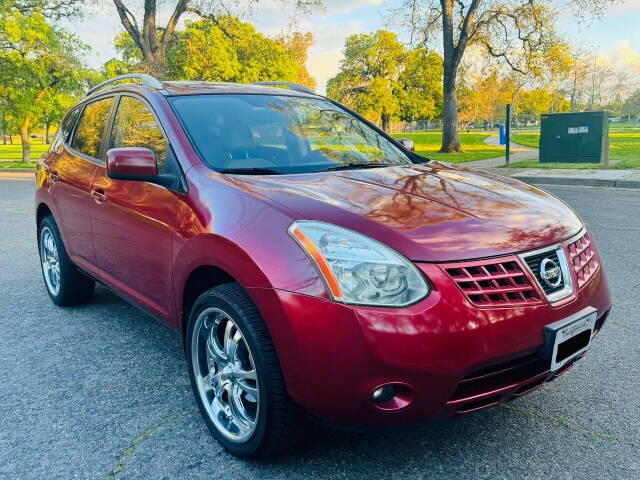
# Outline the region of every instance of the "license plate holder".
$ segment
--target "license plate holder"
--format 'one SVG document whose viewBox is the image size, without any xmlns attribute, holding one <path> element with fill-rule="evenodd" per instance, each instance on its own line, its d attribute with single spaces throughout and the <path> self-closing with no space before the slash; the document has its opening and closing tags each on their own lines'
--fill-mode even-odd
<svg viewBox="0 0 640 480">
<path fill-rule="evenodd" d="M 546 348 L 546 355 L 550 360 L 551 364 L 550 368 L 552 372 L 557 370 L 581 354 L 589 349 L 595 328 L 597 316 L 597 310 L 592 307 L 588 307 L 571 316 L 545 326 Z"/>
</svg>

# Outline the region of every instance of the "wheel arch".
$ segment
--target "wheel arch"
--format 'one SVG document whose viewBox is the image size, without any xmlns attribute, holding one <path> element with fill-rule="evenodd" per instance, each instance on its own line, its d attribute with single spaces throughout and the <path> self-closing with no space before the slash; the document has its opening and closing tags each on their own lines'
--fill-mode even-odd
<svg viewBox="0 0 640 480">
<path fill-rule="evenodd" d="M 51 209 L 46 203 L 42 202 L 40 202 L 37 207 L 36 212 L 36 225 L 38 229 L 39 227 L 41 222 L 45 217 L 50 215 L 53 216 L 53 213 Z"/>
<path fill-rule="evenodd" d="M 222 284 L 237 282 L 233 276 L 221 268 L 210 264 L 204 264 L 194 268 L 188 276 L 182 289 L 181 310 L 181 330 L 183 337 L 183 343 L 186 343 L 186 332 L 188 324 L 188 318 L 192 307 L 198 297 L 208 290 Z"/>
<path fill-rule="evenodd" d="M 193 304 L 200 295 L 211 288 L 222 284 L 236 282 L 251 295 L 251 287 L 272 288 L 271 284 L 260 267 L 247 253 L 243 248 L 230 240 L 221 236 L 208 234 L 192 238 L 188 241 L 178 250 L 174 265 L 174 276 L 178 313 L 179 330 L 185 336 L 190 311 Z"/>
</svg>

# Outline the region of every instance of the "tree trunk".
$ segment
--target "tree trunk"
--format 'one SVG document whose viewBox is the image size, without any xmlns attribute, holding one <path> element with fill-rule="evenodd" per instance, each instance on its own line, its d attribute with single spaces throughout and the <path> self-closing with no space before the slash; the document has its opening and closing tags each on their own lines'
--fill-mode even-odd
<svg viewBox="0 0 640 480">
<path fill-rule="evenodd" d="M 20 127 L 20 134 L 22 145 L 22 161 L 26 163 L 31 162 L 31 144 L 29 135 L 28 130 L 30 122 L 30 118 L 26 118 L 23 122 Z"/>
<path fill-rule="evenodd" d="M 442 115 L 443 125 L 442 144 L 440 152 L 445 153 L 457 152 L 461 150 L 458 135 L 458 109 L 456 87 L 455 83 L 456 76 L 455 67 L 450 65 L 448 68 L 445 60 L 445 69 L 443 77 L 443 110 Z"/>
<path fill-rule="evenodd" d="M 48 145 L 49 143 L 49 124 L 47 120 L 44 124 L 45 143 L 46 144 Z"/>
<path fill-rule="evenodd" d="M 159 49 L 154 52 L 151 51 L 149 46 L 142 51 L 143 55 L 143 61 L 146 66 L 149 70 L 149 73 L 156 78 L 160 80 L 164 79 L 166 71 L 166 57 L 165 52 L 163 47 L 159 47 Z"/>
<path fill-rule="evenodd" d="M 388 132 L 389 130 L 390 119 L 390 115 L 385 113 L 381 114 L 382 128 L 385 132 Z"/>
</svg>

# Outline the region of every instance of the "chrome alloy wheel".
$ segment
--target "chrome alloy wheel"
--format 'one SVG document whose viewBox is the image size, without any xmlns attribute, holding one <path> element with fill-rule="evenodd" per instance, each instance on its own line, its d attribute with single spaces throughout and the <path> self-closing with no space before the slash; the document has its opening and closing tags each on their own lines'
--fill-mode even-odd
<svg viewBox="0 0 640 480">
<path fill-rule="evenodd" d="M 259 386 L 254 361 L 247 342 L 240 330 L 228 314 L 216 307 L 209 307 L 202 311 L 197 318 L 192 334 L 191 349 L 191 361 L 199 396 L 210 419 L 225 438 L 234 443 L 242 443 L 249 439 L 255 430 L 260 410 Z"/>
<path fill-rule="evenodd" d="M 57 296 L 60 291 L 60 264 L 58 251 L 54 236 L 49 227 L 45 227 L 41 230 L 40 239 L 40 252 L 42 267 L 46 284 L 49 291 L 52 295 Z"/>
</svg>

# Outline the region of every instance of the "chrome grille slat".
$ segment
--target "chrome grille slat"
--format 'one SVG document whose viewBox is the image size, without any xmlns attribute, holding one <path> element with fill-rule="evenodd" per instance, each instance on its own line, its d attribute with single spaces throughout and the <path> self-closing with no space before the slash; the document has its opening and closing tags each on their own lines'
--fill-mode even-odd
<svg viewBox="0 0 640 480">
<path fill-rule="evenodd" d="M 579 239 L 571 243 L 566 247 L 569 254 L 571 266 L 572 266 L 576 276 L 578 289 L 582 288 L 593 276 L 599 268 L 600 262 L 589 234 L 585 232 Z"/>
<path fill-rule="evenodd" d="M 515 257 L 511 256 L 506 258 L 444 264 L 440 266 L 471 303 L 478 307 L 501 306 L 516 306 L 542 303 L 537 290 Z"/>
</svg>

